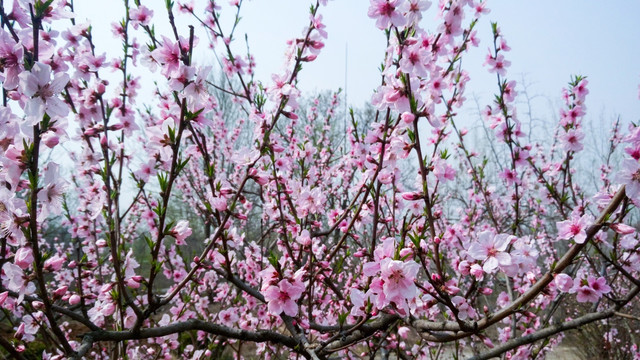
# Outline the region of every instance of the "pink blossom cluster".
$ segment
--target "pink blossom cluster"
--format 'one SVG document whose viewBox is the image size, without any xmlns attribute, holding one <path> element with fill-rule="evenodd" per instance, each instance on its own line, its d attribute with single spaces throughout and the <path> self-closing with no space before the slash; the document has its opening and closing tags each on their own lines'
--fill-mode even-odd
<svg viewBox="0 0 640 360">
<path fill-rule="evenodd" d="M 371 97 L 371 108 L 342 113 L 339 92 L 308 98 L 297 87 L 303 66 L 321 56 L 330 32 L 321 13 L 328 1 L 313 2 L 301 33 L 287 41 L 282 70 L 261 81 L 255 73 L 256 60 L 235 32 L 246 4 L 240 0 L 224 2 L 167 1 L 163 9 L 124 0 L 124 17 L 110 28 L 123 47 L 115 52 L 95 43 L 90 24 L 77 22 L 72 2 L 16 1 L 8 8 L 1 7 L 0 70 L 4 102 L 0 108 L 0 304 L 12 336 L 0 342 L 1 352 L 19 359 L 36 347 L 43 359 L 135 359 L 216 358 L 233 354 L 234 358 L 373 358 L 394 352 L 398 358 L 431 358 L 439 344 L 455 343 L 461 351 L 472 350 L 483 358 L 525 359 L 549 351 L 562 340 L 555 330 L 634 318 L 630 311 L 639 304 L 640 242 L 634 225 L 640 200 L 640 127 L 613 128 L 610 152 L 592 186 L 581 178 L 576 163 L 584 150 L 587 78 L 575 76 L 565 91 L 556 136 L 548 142 L 534 142 L 524 132 L 526 121 L 518 116 L 518 84 L 509 78 L 509 46 L 496 22 L 485 66 L 499 80 L 495 98 L 482 109 L 489 150 L 471 139 L 477 134 L 461 125 L 467 86 L 472 79 L 462 58 L 481 42 L 475 30 L 489 10 L 483 0 L 370 0 L 368 12 L 371 22 L 387 39 L 380 84 Z M 208 49 L 220 60 L 218 66 L 196 62 L 193 49 Z M 611 345 L 622 330 L 617 325 L 603 332 L 602 341 Z M 630 357 L 640 354 L 632 337 L 622 348 Z M 620 172 L 614 173 L 617 146 L 624 143 Z M 168 21 L 167 33 L 153 24 Z M 153 99 L 140 95 L 151 86 Z M 547 339 L 539 348 L 531 342 Z"/>
</svg>

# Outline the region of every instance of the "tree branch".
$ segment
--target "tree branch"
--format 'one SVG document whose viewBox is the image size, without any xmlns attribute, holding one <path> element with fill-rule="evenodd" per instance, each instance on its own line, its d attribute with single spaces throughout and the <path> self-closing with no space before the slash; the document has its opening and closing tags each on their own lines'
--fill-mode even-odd
<svg viewBox="0 0 640 360">
<path fill-rule="evenodd" d="M 593 225 L 586 230 L 587 237 L 584 243 L 573 245 L 557 263 L 554 267 L 547 272 L 526 292 L 496 313 L 485 317 L 477 322 L 470 324 L 473 331 L 454 326 L 453 324 L 445 325 L 446 330 L 454 332 L 459 330 L 465 331 L 445 336 L 427 336 L 427 340 L 431 341 L 442 342 L 450 341 L 466 337 L 472 334 L 487 328 L 515 312 L 521 307 L 525 305 L 543 291 L 546 286 L 553 281 L 555 275 L 561 273 L 564 269 L 570 265 L 573 260 L 604 225 L 609 216 L 616 210 L 625 197 L 625 188 L 623 186 L 612 199 L 607 207 L 600 215 Z M 417 330 L 422 331 L 431 331 L 435 323 L 428 321 L 414 321 Z"/>
<path fill-rule="evenodd" d="M 147 329 L 140 329 L 137 334 L 129 331 L 95 331 L 87 333 L 82 337 L 92 337 L 94 341 L 115 341 L 136 340 L 159 337 L 187 331 L 198 330 L 213 334 L 235 339 L 246 341 L 261 342 L 270 342 L 284 345 L 294 350 L 299 343 L 293 338 L 270 330 L 259 330 L 253 331 L 241 330 L 207 322 L 195 319 L 191 319 L 183 322 L 179 322 L 164 326 Z"/>
<path fill-rule="evenodd" d="M 584 325 L 616 315 L 627 315 L 618 313 L 620 309 L 640 292 L 640 287 L 636 286 L 621 303 L 604 311 L 589 313 L 573 320 L 548 327 L 528 335 L 513 339 L 501 345 L 494 348 L 487 352 L 473 357 L 468 360 L 486 360 L 523 345 L 532 343 L 538 340 L 543 339 L 564 331 L 578 328 Z"/>
</svg>

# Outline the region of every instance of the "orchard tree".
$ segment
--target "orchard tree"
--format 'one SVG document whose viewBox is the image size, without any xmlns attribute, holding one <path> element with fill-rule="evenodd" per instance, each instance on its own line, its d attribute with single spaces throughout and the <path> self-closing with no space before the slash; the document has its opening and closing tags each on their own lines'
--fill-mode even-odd
<svg viewBox="0 0 640 360">
<path fill-rule="evenodd" d="M 601 163 L 597 192 L 589 194 L 574 170 L 583 148 L 588 80 L 574 75 L 563 93 L 564 104 L 554 138 L 547 143 L 530 143 L 515 109 L 517 83 L 509 78 L 509 46 L 496 23 L 484 66 L 498 79 L 495 99 L 482 110 L 497 156 L 476 151 L 459 114 L 470 79 L 461 59 L 478 43 L 477 21 L 489 11 L 485 2 L 468 0 L 371 0 L 368 14 L 387 41 L 379 86 L 371 97 L 373 109 L 358 116 L 341 114 L 338 93 L 325 101 L 303 105 L 297 79 L 306 64 L 320 56 L 327 34 L 321 15 L 327 0 L 312 2 L 307 26 L 287 43 L 283 71 L 262 80 L 254 78 L 255 60 L 249 51 L 235 52 L 242 0 L 221 7 L 217 2 L 166 1 L 163 12 L 153 11 L 139 0 L 124 0 L 125 16 L 112 27 L 123 48 L 107 53 L 96 42 L 89 24 L 76 23 L 72 1 L 16 0 L 10 8 L 1 7 L 0 62 L 3 102 L 0 112 L 0 307 L 3 311 L 1 351 L 15 358 L 73 359 L 271 358 L 434 358 L 470 356 L 480 360 L 504 354 L 511 359 L 542 358 L 560 342 L 566 330 L 606 324 L 602 349 L 615 348 L 624 356 L 639 358 L 637 324 L 640 265 L 638 233 L 634 226 L 640 199 L 640 128 L 615 126 L 610 139 L 610 154 L 624 151 L 622 164 Z M 219 60 L 224 81 L 210 81 L 216 64 L 194 63 L 193 50 L 207 41 Z M 421 20 L 427 10 L 439 22 L 425 29 Z M 141 86 L 156 89 L 152 100 L 138 95 Z M 64 161 L 46 160 L 55 151 L 65 153 Z M 178 15 L 194 24 L 184 28 L 175 23 Z M 169 24 L 168 33 L 159 33 L 160 22 Z M 228 29 L 221 24 L 222 15 L 232 20 Z M 196 217 L 169 208 L 185 208 Z M 115 71 L 118 81 L 106 80 Z"/>
</svg>

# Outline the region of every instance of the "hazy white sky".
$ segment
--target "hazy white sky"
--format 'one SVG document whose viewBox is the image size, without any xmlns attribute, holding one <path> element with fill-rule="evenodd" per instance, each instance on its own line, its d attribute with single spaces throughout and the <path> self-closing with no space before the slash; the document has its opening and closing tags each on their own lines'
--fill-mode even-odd
<svg viewBox="0 0 640 360">
<path fill-rule="evenodd" d="M 543 0 L 537 1 L 489 0 L 488 7 L 493 11 L 483 17 L 477 27 L 481 40 L 479 48 L 472 49 L 464 61 L 464 65 L 473 77 L 466 96 L 476 95 L 485 103 L 490 101 L 496 89 L 495 75 L 487 73 L 482 65 L 490 40 L 490 22 L 497 20 L 512 50 L 506 57 L 512 62 L 507 78 L 521 80 L 523 73 L 532 85 L 531 94 L 542 95 L 555 102 L 572 74 L 588 75 L 590 94 L 587 98 L 588 112 L 593 116 L 620 114 L 624 121 L 638 121 L 640 117 L 640 101 L 638 97 L 638 85 L 640 81 L 640 27 L 638 23 L 640 1 L 627 1 Z M 370 99 L 372 91 L 380 82 L 378 71 L 385 47 L 384 35 L 367 16 L 368 0 L 334 0 L 321 10 L 330 37 L 317 61 L 304 66 L 299 87 L 304 91 L 345 88 L 345 48 L 349 47 L 346 65 L 348 69 L 347 84 L 350 105 L 359 106 Z M 238 46 L 244 47 L 243 34 L 248 32 L 251 49 L 257 61 L 257 77 L 268 83 L 271 73 L 280 71 L 286 40 L 300 35 L 302 29 L 308 22 L 309 2 L 304 0 L 245 0 L 238 35 Z M 122 3 L 115 1 L 75 0 L 78 19 L 91 18 L 98 50 L 110 52 L 121 47 L 111 34 L 109 23 L 122 17 Z M 155 9 L 156 31 L 169 35 L 168 21 L 161 0 L 147 0 L 142 3 Z M 206 38 L 202 38 L 196 57 L 198 63 L 214 62 L 206 49 Z M 423 21 L 426 28 L 434 30 L 436 11 L 434 3 Z M 231 13 L 224 13 L 227 1 L 220 1 L 223 6 L 223 17 L 230 21 Z M 183 34 L 188 34 L 185 20 L 181 29 Z M 196 0 L 196 4 L 205 2 Z"/>
</svg>

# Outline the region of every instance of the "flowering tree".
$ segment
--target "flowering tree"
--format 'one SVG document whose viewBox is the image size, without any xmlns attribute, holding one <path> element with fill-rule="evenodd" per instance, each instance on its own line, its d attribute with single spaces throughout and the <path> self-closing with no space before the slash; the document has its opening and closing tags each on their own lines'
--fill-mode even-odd
<svg viewBox="0 0 640 360">
<path fill-rule="evenodd" d="M 614 164 L 603 163 L 597 192 L 589 194 L 573 172 L 582 148 L 587 79 L 576 75 L 563 92 L 564 104 L 553 144 L 527 143 L 515 107 L 516 83 L 508 79 L 508 45 L 496 23 L 485 66 L 497 76 L 498 93 L 482 114 L 494 133 L 495 157 L 474 151 L 456 112 L 465 101 L 465 88 L 470 79 L 460 60 L 478 41 L 474 27 L 488 10 L 483 1 L 443 0 L 433 9 L 439 21 L 431 30 L 423 29 L 421 20 L 431 4 L 423 0 L 371 0 L 368 14 L 388 39 L 381 84 L 371 98 L 376 111 L 367 128 L 353 118 L 344 138 L 334 135 L 344 119 L 337 119 L 337 93 L 323 112 L 318 105 L 301 110 L 297 78 L 304 65 L 318 57 L 328 36 L 320 14 L 326 0 L 311 5 L 308 26 L 288 43 L 284 70 L 264 82 L 254 78 L 252 54 L 233 52 L 242 1 L 235 0 L 224 10 L 211 0 L 202 9 L 187 2 L 166 0 L 166 13 L 156 14 L 138 0 L 124 0 L 126 13 L 113 29 L 123 44 L 121 53 L 101 53 L 88 24 L 75 24 L 72 1 L 15 0 L 10 10 L 1 7 L 0 56 L 3 104 L 0 110 L 0 260 L 1 274 L 0 303 L 9 335 L 0 337 L 2 351 L 20 360 L 36 349 L 45 359 L 80 358 L 214 358 L 232 354 L 250 357 L 360 358 L 393 353 L 399 358 L 432 358 L 451 354 L 484 359 L 501 354 L 520 359 L 542 356 L 560 341 L 565 331 L 610 319 L 633 336 L 640 286 L 640 256 L 637 230 L 631 225 L 640 201 L 640 128 L 631 126 L 625 135 L 617 123 L 611 137 L 611 155 L 624 143 L 625 159 L 614 174 Z M 226 76 L 223 83 L 210 82 L 211 66 L 192 62 L 196 25 L 206 34 Z M 214 93 L 230 96 L 242 117 L 232 123 Z M 153 106 L 141 104 L 138 89 L 156 83 Z M 68 142 L 68 164 L 44 160 Z M 174 203 L 186 204 L 195 216 L 187 218 L 168 211 Z M 157 34 L 151 20 L 169 22 L 171 33 Z M 180 30 L 175 21 L 177 15 L 193 20 L 195 26 Z M 637 341 L 616 345 L 638 358 Z M 230 30 L 221 25 L 222 14 L 236 17 Z M 104 80 L 110 70 L 120 75 L 120 83 Z M 62 177 L 60 168 L 73 164 L 71 177 Z M 248 127 L 250 142 L 238 141 Z M 604 337 L 612 346 L 615 332 Z M 443 353 L 441 344 L 455 344 Z"/>
</svg>

